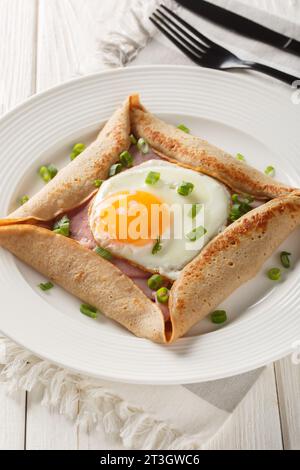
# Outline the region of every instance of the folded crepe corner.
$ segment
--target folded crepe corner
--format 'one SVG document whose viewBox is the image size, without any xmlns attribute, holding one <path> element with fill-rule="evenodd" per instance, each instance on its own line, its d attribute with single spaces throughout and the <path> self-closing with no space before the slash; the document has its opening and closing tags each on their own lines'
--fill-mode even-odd
<svg viewBox="0 0 300 470">
<path fill-rule="evenodd" d="M 85 248 L 72 239 L 56 234 L 49 230 L 38 226 L 21 223 L 13 224 L 1 221 L 0 226 L 0 246 L 8 250 L 18 258 L 50 280 L 59 285 L 82 301 L 95 307 L 106 316 L 118 322 L 137 336 L 149 339 L 155 342 L 166 343 L 164 317 L 158 306 L 146 297 L 142 291 L 136 286 L 132 280 L 125 275 L 116 267 L 92 251 Z"/>
<path fill-rule="evenodd" d="M 8 216 L 13 219 L 25 218 L 31 216 L 47 220 L 53 219 L 60 214 L 73 209 L 78 206 L 86 199 L 90 197 L 95 191 L 94 181 L 97 179 L 106 179 L 111 165 L 117 162 L 121 152 L 128 149 L 130 145 L 130 97 L 128 97 L 120 108 L 118 108 L 99 133 L 95 141 L 87 147 L 87 149 L 65 167 L 40 191 L 25 204 Z"/>
<path fill-rule="evenodd" d="M 131 94 L 129 98 L 130 102 L 130 110 L 135 109 L 145 110 L 144 106 L 141 104 L 140 97 L 138 93 L 134 93 L 136 94 Z"/>
</svg>

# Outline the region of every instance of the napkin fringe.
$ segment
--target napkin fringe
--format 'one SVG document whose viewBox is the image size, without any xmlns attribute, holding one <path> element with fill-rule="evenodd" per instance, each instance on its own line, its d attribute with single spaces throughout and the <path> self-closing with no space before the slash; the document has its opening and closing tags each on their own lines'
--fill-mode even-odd
<svg viewBox="0 0 300 470">
<path fill-rule="evenodd" d="M 88 430 L 99 429 L 101 424 L 105 433 L 119 435 L 123 444 L 126 448 L 151 450 L 156 449 L 188 450 L 199 449 L 201 445 L 197 436 L 190 436 L 182 434 L 168 424 L 158 420 L 143 410 L 126 402 L 119 396 L 108 389 L 95 379 L 88 379 L 81 375 L 72 373 L 35 356 L 30 352 L 17 345 L 7 338 L 0 337 L 0 382 L 7 384 L 8 393 L 12 394 L 20 390 L 31 392 L 37 387 L 42 387 L 43 392 L 41 404 L 52 411 L 57 412 Z"/>
</svg>

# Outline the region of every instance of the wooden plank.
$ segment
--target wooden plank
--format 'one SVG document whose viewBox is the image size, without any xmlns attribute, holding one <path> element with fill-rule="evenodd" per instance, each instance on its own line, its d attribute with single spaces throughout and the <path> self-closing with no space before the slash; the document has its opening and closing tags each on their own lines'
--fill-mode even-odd
<svg viewBox="0 0 300 470">
<path fill-rule="evenodd" d="M 284 449 L 288 450 L 300 450 L 300 381 L 300 364 L 293 364 L 291 356 L 284 359 L 276 363 L 276 371 L 278 395 L 283 436 Z"/>
<path fill-rule="evenodd" d="M 207 448 L 211 450 L 282 450 L 282 442 L 280 422 L 278 407 L 276 386 L 273 366 L 269 366 L 263 373 L 252 389 L 240 404 L 229 421 L 218 434 L 209 444 Z"/>
<path fill-rule="evenodd" d="M 117 6 L 115 0 L 100 2 L 96 0 L 40 0 L 39 5 L 38 49 L 37 60 L 32 52 L 34 48 L 27 49 L 26 42 L 35 40 L 35 28 L 29 28 L 31 15 L 35 13 L 34 6 L 35 0 L 17 0 L 0 0 L 1 15 L 0 20 L 0 44 L 7 44 L 7 36 L 9 31 L 9 43 L 4 53 L 0 51 L 0 56 L 2 67 L 2 76 L 11 86 L 12 93 L 8 95 L 2 91 L 3 111 L 35 91 L 35 79 L 32 72 L 37 66 L 37 78 L 36 89 L 40 91 L 49 87 L 78 75 L 90 67 L 86 64 L 88 51 L 94 52 L 96 32 L 105 25 L 104 19 L 108 18 Z M 212 448 L 281 448 L 280 427 L 276 396 L 276 390 L 272 368 L 269 368 L 235 413 L 231 421 L 211 444 Z M 82 429 L 77 433 L 75 427 L 58 414 L 52 415 L 39 404 L 40 390 L 29 394 L 28 404 L 27 447 L 48 449 L 76 448 L 78 440 L 80 448 L 99 449 L 108 448 L 107 440 L 101 431 L 86 432 Z M 3 425 L 6 430 L 10 428 L 6 417 Z M 20 40 L 21 31 L 28 33 Z M 24 79 L 25 70 L 31 80 Z M 95 20 L 102 17 L 102 25 Z M 287 421 L 287 427 L 291 419 L 291 411 Z M 6 89 L 1 81 L 0 90 Z M 11 33 L 17 29 L 17 36 Z M 21 93 L 14 93 L 18 87 Z M 282 407 L 286 406 L 282 399 Z M 6 14 L 9 8 L 9 18 Z M 6 416 L 12 413 L 7 411 Z M 0 424 L 2 416 L 0 411 Z M 11 403 L 7 409 L 11 409 Z"/>
<path fill-rule="evenodd" d="M 26 445 L 26 450 L 77 450 L 77 429 L 74 423 L 70 422 L 56 411 L 52 412 L 41 405 L 42 397 L 42 389 L 38 387 L 33 391 L 29 393 L 27 401 L 27 422 Z"/>
<path fill-rule="evenodd" d="M 24 450 L 25 432 L 25 402 L 26 394 L 22 392 L 17 393 L 12 396 L 8 396 L 6 385 L 1 384 L 0 389 L 0 450 Z"/>
<path fill-rule="evenodd" d="M 116 3 L 116 0 L 100 2 L 93 0 L 50 0 L 39 0 L 39 15 L 37 67 L 37 90 L 40 91 L 63 82 L 82 75 L 93 68 L 97 63 L 97 70 L 101 69 L 101 61 L 98 67 L 98 61 L 93 60 L 96 49 L 96 34 L 100 27 L 97 21 L 99 17 L 107 18 L 113 11 L 113 7 Z"/>
<path fill-rule="evenodd" d="M 0 0 L 0 45 L 1 76 L 0 79 L 0 114 L 7 111 L 31 95 L 35 90 L 35 64 L 36 50 L 35 46 L 36 42 L 36 0 L 29 0 L 25 2 L 21 0 Z"/>
<path fill-rule="evenodd" d="M 1 66 L 0 89 L 0 115 L 6 112 L 32 94 L 34 90 L 35 49 L 36 29 L 36 0 L 0 0 L 0 60 Z M 25 392 L 20 392 L 11 397 L 7 395 L 6 386 L 0 385 L 0 449 L 10 449 L 17 450 L 24 449 L 25 431 L 25 412 L 26 396 Z"/>
<path fill-rule="evenodd" d="M 79 0 L 39 0 L 38 19 L 38 31 L 36 70 L 36 90 L 41 91 L 79 75 L 82 62 L 85 58 L 87 51 L 94 49 L 92 31 L 93 21 L 92 6 L 96 7 L 96 3 Z M 26 449 L 76 449 L 78 445 L 77 427 L 57 413 L 52 413 L 40 405 L 41 397 L 41 390 L 35 390 L 28 394 L 27 419 L 27 430 Z"/>
<path fill-rule="evenodd" d="M 45 0 L 40 0 L 39 15 L 39 43 L 37 59 L 37 90 L 42 90 L 80 74 L 85 71 L 87 55 L 95 50 L 95 39 L 101 26 L 94 20 L 98 18 L 109 18 L 116 5 L 115 0 L 102 2 L 92 0 L 88 2 L 77 0 L 53 0 L 49 3 Z M 106 438 L 101 430 L 87 431 L 81 427 L 78 436 L 79 449 L 96 449 L 111 448 L 110 440 Z M 45 414 L 36 407 L 35 412 L 35 420 L 46 419 Z M 256 390 L 255 399 L 261 400 L 259 393 L 263 394 L 262 386 Z M 241 416 L 237 417 L 237 427 L 242 428 Z M 240 446 L 238 435 L 235 435 L 235 448 Z M 28 416 L 30 422 L 31 407 L 29 407 Z M 62 421 L 61 424 L 67 432 L 66 426 Z M 254 398 L 250 398 L 250 406 L 253 402 Z M 272 382 L 274 377 L 269 375 Z M 69 428 L 69 432 L 74 433 Z M 43 440 L 45 445 L 45 437 Z"/>
</svg>

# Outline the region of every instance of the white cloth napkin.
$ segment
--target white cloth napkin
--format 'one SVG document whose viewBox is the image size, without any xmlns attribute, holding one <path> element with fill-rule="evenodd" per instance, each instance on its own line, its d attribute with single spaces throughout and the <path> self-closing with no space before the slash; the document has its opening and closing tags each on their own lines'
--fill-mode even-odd
<svg viewBox="0 0 300 470">
<path fill-rule="evenodd" d="M 214 435 L 226 421 L 260 375 L 260 370 L 225 380 L 186 386 L 139 386 L 104 382 L 74 374 L 40 359 L 4 338 L 0 338 L 0 365 L 2 364 L 1 380 L 7 383 L 11 391 L 21 388 L 29 391 L 38 386 L 44 386 L 43 404 L 88 427 L 99 427 L 102 449 L 116 448 L 151 449 L 201 449 Z M 101 31 L 99 38 L 102 60 L 97 56 L 91 61 L 84 61 L 80 73 L 103 69 L 103 62 L 107 66 L 124 66 L 128 64 L 191 64 L 191 62 L 154 28 L 147 17 L 162 0 L 120 0 L 118 13 Z M 300 70 L 300 59 L 292 55 L 232 33 L 180 8 L 180 15 L 204 33 L 223 44 L 244 58 L 259 60 L 297 75 Z M 300 40 L 300 9 L 298 0 L 285 0 L 285 9 L 277 7 L 283 0 L 211 0 L 274 29 Z M 172 0 L 164 0 L 165 4 L 176 10 L 179 6 Z M 103 442 L 103 431 L 106 437 Z"/>
<path fill-rule="evenodd" d="M 153 64 L 182 64 L 193 65 L 192 61 L 184 56 L 172 43 L 159 32 L 149 20 L 150 15 L 161 2 L 178 13 L 183 18 L 205 35 L 219 43 L 244 59 L 253 60 L 264 63 L 297 76 L 300 76 L 300 61 L 299 57 L 260 42 L 249 39 L 210 22 L 180 6 L 173 0 L 130 0 L 125 2 L 121 0 L 118 12 L 108 25 L 108 31 L 103 35 L 99 35 L 99 45 L 104 64 L 111 66 L 124 66 L 130 63 L 134 65 Z M 247 0 L 209 0 L 213 3 L 226 8 L 253 20 L 271 29 L 300 41 L 300 0 Z"/>
<path fill-rule="evenodd" d="M 122 449 L 201 449 L 215 434 L 229 417 L 261 373 L 262 369 L 232 378 L 206 383 L 183 386 L 150 386 L 122 384 L 92 379 L 69 372 L 37 357 L 26 351 L 6 338 L 0 336 L 0 381 L 7 384 L 10 392 L 22 389 L 30 392 L 36 387 L 42 387 L 44 391 L 42 402 L 46 407 L 63 415 L 90 430 L 94 428 L 98 429 L 101 437 L 101 449 L 117 448 Z"/>
</svg>

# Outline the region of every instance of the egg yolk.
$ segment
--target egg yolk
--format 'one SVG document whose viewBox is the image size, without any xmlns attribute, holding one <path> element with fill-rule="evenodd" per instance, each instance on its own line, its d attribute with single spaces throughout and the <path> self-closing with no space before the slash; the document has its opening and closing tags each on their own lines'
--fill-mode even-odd
<svg viewBox="0 0 300 470">
<path fill-rule="evenodd" d="M 109 196 L 103 200 L 98 208 L 99 210 L 99 220 L 97 224 L 97 230 L 104 238 L 108 238 L 126 244 L 132 244 L 141 246 L 146 245 L 151 243 L 166 232 L 170 225 L 170 212 L 167 204 L 163 203 L 158 197 L 151 193 L 137 190 L 138 191 L 122 191 Z"/>
</svg>

